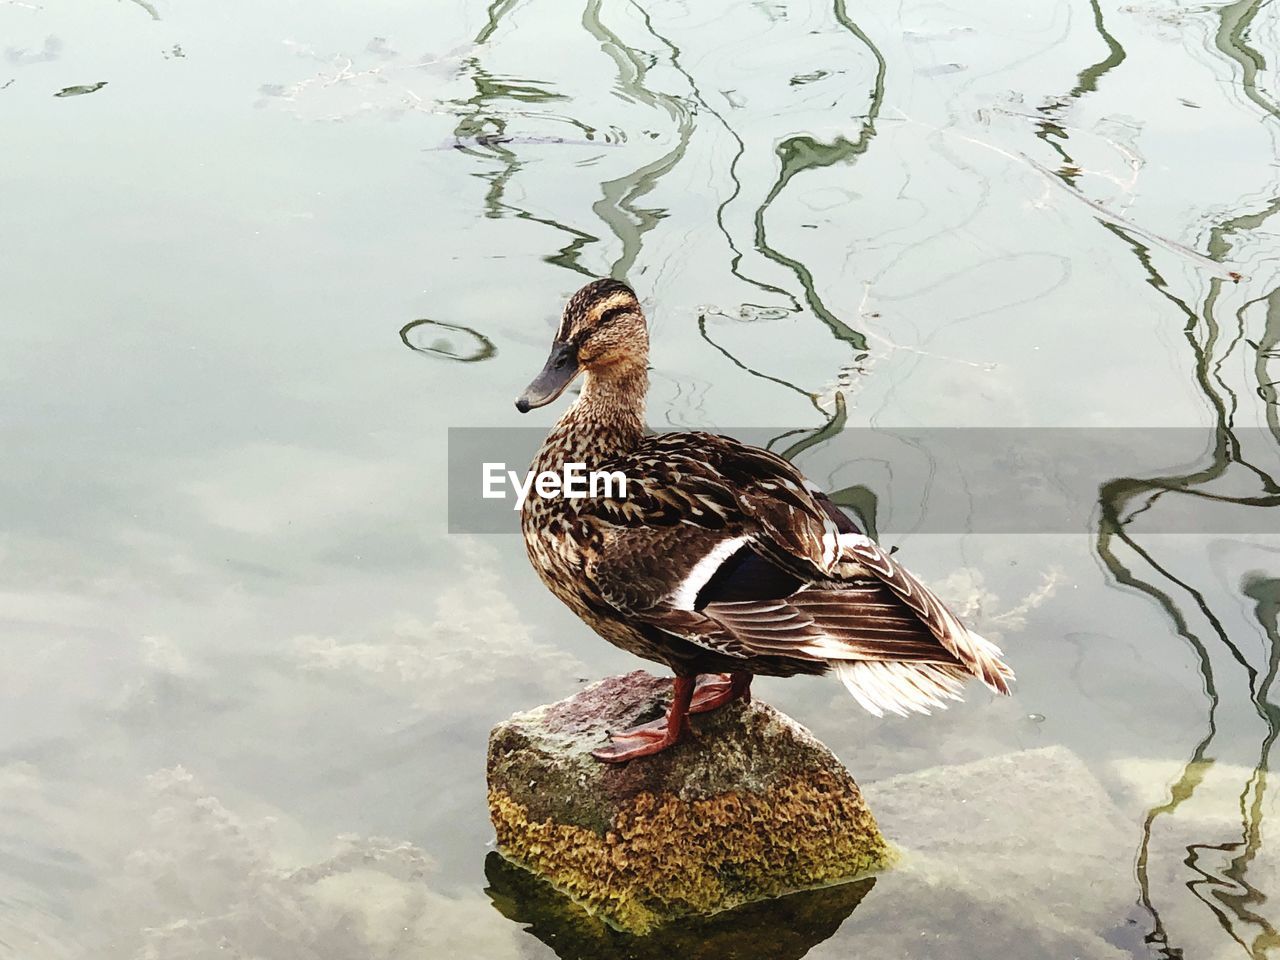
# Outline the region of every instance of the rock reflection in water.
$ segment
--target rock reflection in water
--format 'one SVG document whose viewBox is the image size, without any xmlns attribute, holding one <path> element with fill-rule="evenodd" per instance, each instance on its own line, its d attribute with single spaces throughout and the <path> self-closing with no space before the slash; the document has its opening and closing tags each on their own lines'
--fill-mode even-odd
<svg viewBox="0 0 1280 960">
<path fill-rule="evenodd" d="M 564 960 L 645 960 L 677 956 L 683 960 L 767 958 L 774 960 L 797 960 L 834 934 L 874 886 L 875 877 L 744 906 L 709 918 L 678 922 L 641 938 L 615 931 L 536 876 L 492 851 L 485 860 L 488 896 L 501 915 L 520 923 Z"/>
</svg>

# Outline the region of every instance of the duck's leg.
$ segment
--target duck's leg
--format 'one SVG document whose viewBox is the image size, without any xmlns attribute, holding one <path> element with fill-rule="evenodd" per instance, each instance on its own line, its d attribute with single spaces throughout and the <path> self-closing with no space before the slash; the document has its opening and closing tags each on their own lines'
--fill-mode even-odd
<svg viewBox="0 0 1280 960">
<path fill-rule="evenodd" d="M 690 734 L 688 715 L 695 685 L 695 677 L 677 677 L 673 684 L 673 698 L 666 717 L 616 734 L 611 734 L 612 743 L 591 752 L 594 757 L 602 762 L 617 763 L 658 753 L 679 742 Z"/>
<path fill-rule="evenodd" d="M 697 686 L 688 713 L 695 714 L 710 712 L 738 698 L 750 703 L 750 685 L 753 678 L 753 674 L 743 671 L 736 671 L 729 674 L 721 674 L 710 680 Z"/>
<path fill-rule="evenodd" d="M 688 710 L 690 715 L 710 712 L 746 694 L 746 700 L 750 700 L 749 687 L 753 675 L 743 672 L 698 676 Z M 665 728 L 666 718 L 661 718 L 620 733 L 614 737 L 659 736 Z"/>
</svg>

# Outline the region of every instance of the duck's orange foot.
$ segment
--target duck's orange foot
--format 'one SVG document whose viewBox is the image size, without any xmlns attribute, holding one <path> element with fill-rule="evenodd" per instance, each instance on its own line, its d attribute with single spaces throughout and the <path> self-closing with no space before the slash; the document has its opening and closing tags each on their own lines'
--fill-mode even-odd
<svg viewBox="0 0 1280 960">
<path fill-rule="evenodd" d="M 736 699 L 741 699 L 750 703 L 750 686 L 753 674 L 742 672 L 735 672 L 731 674 L 719 674 L 710 679 L 698 684 L 692 697 L 688 712 L 694 714 L 710 712 Z"/>
<path fill-rule="evenodd" d="M 695 679 L 691 677 L 678 677 L 674 679 L 672 703 L 666 716 L 615 734 L 610 734 L 611 744 L 592 751 L 593 758 L 608 763 L 618 763 L 658 753 L 678 743 L 691 733 L 687 718 L 695 687 Z"/>
<path fill-rule="evenodd" d="M 612 741 L 609 745 L 592 750 L 592 756 L 600 761 L 608 763 L 619 763 L 658 753 L 676 744 L 686 738 L 682 731 L 672 734 L 668 731 L 666 717 L 651 723 L 615 734 L 610 735 Z"/>
<path fill-rule="evenodd" d="M 610 733 L 611 744 L 592 751 L 593 757 L 603 762 L 618 763 L 658 753 L 673 746 L 692 735 L 687 718 L 690 714 L 710 712 L 736 699 L 750 700 L 751 673 L 735 672 L 731 674 L 721 674 L 698 685 L 695 678 L 677 677 L 674 682 L 672 703 L 666 716 L 617 733 Z"/>
</svg>

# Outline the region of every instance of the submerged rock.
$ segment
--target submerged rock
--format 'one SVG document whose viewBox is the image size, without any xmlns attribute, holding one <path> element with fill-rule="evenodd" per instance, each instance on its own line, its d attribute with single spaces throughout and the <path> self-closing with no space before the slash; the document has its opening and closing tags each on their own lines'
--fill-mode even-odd
<svg viewBox="0 0 1280 960">
<path fill-rule="evenodd" d="M 851 880 L 888 865 L 893 858 L 855 782 L 833 754 L 802 727 L 767 705 L 735 703 L 692 720 L 698 739 L 659 754 L 620 765 L 601 764 L 589 752 L 607 741 L 607 733 L 658 718 L 666 711 L 671 682 L 640 671 L 599 682 L 571 698 L 515 716 L 497 726 L 490 735 L 488 761 L 489 808 L 503 855 L 541 876 L 616 928 L 642 934 L 676 917 L 712 914 L 743 904 Z"/>
<path fill-rule="evenodd" d="M 857 940 L 868 956 L 893 955 L 906 929 L 932 941 L 931 960 L 973 956 L 973 943 L 984 943 L 983 955 L 1006 958 L 1076 957 L 1091 960 L 1145 955 L 1143 917 L 1135 905 L 1140 896 L 1132 868 L 1137 828 L 1126 820 L 1087 765 L 1065 746 L 1050 746 L 907 773 L 866 785 L 865 791 L 886 833 L 901 850 L 901 867 L 885 877 L 858 916 L 870 934 Z"/>
<path fill-rule="evenodd" d="M 1136 835 L 1087 766 L 1065 746 L 1051 746 L 914 772 L 866 785 L 866 790 L 889 836 L 903 849 L 905 869 L 988 898 L 1010 897 L 1011 902 L 1083 929 L 1102 930 L 1124 918 L 1136 898 L 1131 864 Z"/>
</svg>

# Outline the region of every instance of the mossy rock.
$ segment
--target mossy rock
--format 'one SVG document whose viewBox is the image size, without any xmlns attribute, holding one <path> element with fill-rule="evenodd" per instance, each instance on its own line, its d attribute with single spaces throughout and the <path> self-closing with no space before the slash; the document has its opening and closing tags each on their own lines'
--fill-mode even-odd
<svg viewBox="0 0 1280 960">
<path fill-rule="evenodd" d="M 677 917 L 711 915 L 740 905 L 860 878 L 889 865 L 893 858 L 856 783 L 831 752 L 801 726 L 767 705 L 737 703 L 692 719 L 698 738 L 657 755 L 614 766 L 596 761 L 589 751 L 607 742 L 607 733 L 660 717 L 669 702 L 671 682 L 640 671 L 599 682 L 571 698 L 515 716 L 497 726 L 490 735 L 488 761 L 489 808 L 503 855 L 537 874 L 616 929 L 643 934 Z"/>
<path fill-rule="evenodd" d="M 617 930 L 557 891 L 552 885 L 494 852 L 485 859 L 486 892 L 497 910 L 553 949 L 562 960 L 712 960 L 753 957 L 775 960 L 800 960 L 818 944 L 829 939 L 869 893 L 877 880 L 872 877 L 748 904 L 712 916 L 685 918 L 665 925 L 642 937 Z"/>
</svg>

